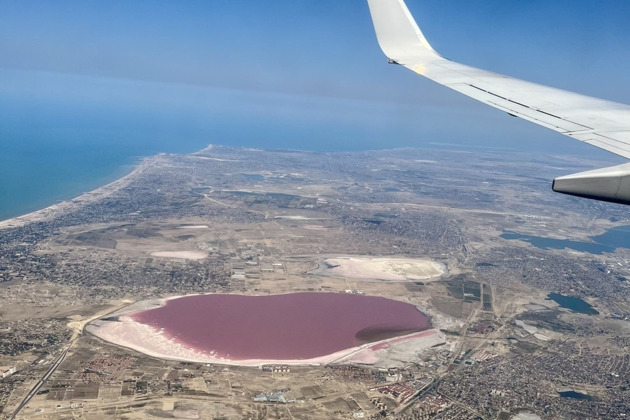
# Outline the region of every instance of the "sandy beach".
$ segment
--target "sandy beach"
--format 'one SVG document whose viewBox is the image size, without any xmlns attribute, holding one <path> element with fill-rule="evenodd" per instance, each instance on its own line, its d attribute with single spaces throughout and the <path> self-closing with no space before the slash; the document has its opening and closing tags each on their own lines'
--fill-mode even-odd
<svg viewBox="0 0 630 420">
<path fill-rule="evenodd" d="M 60 202 L 39 210 L 9 219 L 0 222 L 0 229 L 20 227 L 37 222 L 47 221 L 52 219 L 61 213 L 66 213 L 74 211 L 84 206 L 98 201 L 118 191 L 128 185 L 134 177 L 154 165 L 159 158 L 159 155 L 145 158 L 136 166 L 132 172 L 108 184 L 69 200 Z"/>
</svg>

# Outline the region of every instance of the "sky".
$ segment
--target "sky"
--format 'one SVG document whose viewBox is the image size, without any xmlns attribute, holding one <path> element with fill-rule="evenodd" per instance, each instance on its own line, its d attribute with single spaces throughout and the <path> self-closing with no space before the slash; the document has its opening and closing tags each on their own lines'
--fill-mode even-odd
<svg viewBox="0 0 630 420">
<path fill-rule="evenodd" d="M 191 152 L 209 144 L 309 150 L 357 150 L 434 145 L 454 145 L 598 156 L 607 159 L 610 155 L 472 101 L 397 66 L 388 65 L 376 42 L 366 0 L 238 0 L 69 1 L 0 0 L 0 145 L 2 149 L 0 178 L 17 177 L 11 167 L 20 169 L 20 177 L 27 177 L 29 168 L 41 161 L 28 156 L 64 154 L 50 173 L 74 168 L 94 166 L 97 159 L 120 162 L 120 154 L 143 155 L 160 152 Z M 470 65 L 611 100 L 630 103 L 630 55 L 625 51 L 630 43 L 630 2 L 623 0 L 524 1 L 408 0 L 408 5 L 430 42 L 444 56 Z"/>
<path fill-rule="evenodd" d="M 559 151 L 571 141 L 473 102 L 398 67 L 387 65 L 375 39 L 366 0 L 278 0 L 267 2 L 245 0 L 111 1 L 29 1 L 1 0 L 0 5 L 0 106 L 5 105 L 0 116 L 0 134 L 8 141 L 26 125 L 37 132 L 64 131 L 76 124 L 76 132 L 86 134 L 91 126 L 102 129 L 92 137 L 124 137 L 126 130 L 151 139 L 166 149 L 185 136 L 217 143 L 324 150 L 381 148 L 439 142 L 495 145 L 499 147 L 548 147 Z M 630 42 L 630 2 L 622 0 L 525 1 L 407 0 L 408 5 L 430 42 L 444 56 L 467 64 L 537 82 L 621 102 L 630 102 L 630 56 L 625 51 Z"/>
</svg>

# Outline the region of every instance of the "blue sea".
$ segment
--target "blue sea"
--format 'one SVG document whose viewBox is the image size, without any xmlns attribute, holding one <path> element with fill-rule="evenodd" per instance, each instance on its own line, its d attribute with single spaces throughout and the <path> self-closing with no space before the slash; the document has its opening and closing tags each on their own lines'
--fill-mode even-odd
<svg viewBox="0 0 630 420">
<path fill-rule="evenodd" d="M 148 127 L 146 116 L 134 115 L 127 110 L 119 110 L 74 103 L 57 103 L 53 101 L 35 101 L 31 98 L 5 97 L 0 102 L 0 221 L 9 218 L 40 209 L 59 201 L 72 198 L 110 182 L 130 172 L 142 157 L 161 152 L 185 153 L 203 148 L 208 139 L 184 134 L 171 140 L 165 130 L 160 133 L 159 127 Z"/>
<path fill-rule="evenodd" d="M 284 94 L 234 90 L 41 73 L 0 70 L 0 220 L 18 216 L 76 196 L 112 181 L 131 171 L 141 158 L 158 153 L 191 153 L 212 144 L 234 146 L 312 150 L 351 150 L 366 149 L 378 143 L 384 131 L 369 121 L 370 116 L 383 110 L 381 106 L 359 101 L 311 97 Z"/>
<path fill-rule="evenodd" d="M 427 145 L 438 142 L 505 147 L 521 144 L 512 138 L 506 143 L 505 131 L 494 127 L 490 136 L 487 123 L 475 113 L 465 112 L 458 116 L 458 124 L 452 124 L 453 115 L 448 107 L 427 106 L 390 100 L 364 99 L 362 91 L 355 97 L 318 96 L 287 92 L 227 89 L 208 86 L 166 84 L 155 82 L 0 69 L 0 220 L 18 216 L 76 196 L 112 181 L 129 172 L 142 157 L 160 153 L 191 153 L 211 144 L 234 146 L 322 151 L 351 151 Z M 529 132 L 521 127 L 520 135 L 528 136 Z"/>
<path fill-rule="evenodd" d="M 412 116 L 412 110 L 400 105 L 354 99 L 312 96 L 287 93 L 233 90 L 204 86 L 177 85 L 152 82 L 39 72 L 0 69 L 0 220 L 18 216 L 76 196 L 112 181 L 129 172 L 142 157 L 160 153 L 191 153 L 211 144 L 278 149 L 345 151 L 392 147 L 392 125 L 397 126 L 395 137 L 408 139 L 408 144 L 417 144 L 418 133 L 417 118 L 408 125 L 400 115 Z M 395 144 L 403 147 L 405 141 L 399 141 Z"/>
</svg>

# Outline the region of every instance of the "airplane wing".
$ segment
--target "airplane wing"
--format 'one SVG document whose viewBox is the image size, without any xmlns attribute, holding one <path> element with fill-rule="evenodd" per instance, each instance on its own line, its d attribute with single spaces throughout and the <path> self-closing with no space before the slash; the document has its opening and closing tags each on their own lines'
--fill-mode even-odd
<svg viewBox="0 0 630 420">
<path fill-rule="evenodd" d="M 479 101 L 508 113 L 553 130 L 575 139 L 630 159 L 630 106 L 590 97 L 505 76 L 455 62 L 444 58 L 433 49 L 422 33 L 403 0 L 368 0 L 369 6 L 379 45 L 391 63 L 398 64 L 434 81 Z M 630 204 L 630 163 L 556 178 L 552 190 L 572 195 L 625 204 Z"/>
</svg>

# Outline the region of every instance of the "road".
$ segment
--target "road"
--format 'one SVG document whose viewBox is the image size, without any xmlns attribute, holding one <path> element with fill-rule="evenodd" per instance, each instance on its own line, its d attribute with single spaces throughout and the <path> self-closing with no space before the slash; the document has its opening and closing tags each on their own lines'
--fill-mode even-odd
<svg viewBox="0 0 630 420">
<path fill-rule="evenodd" d="M 50 377 L 64 360 L 68 352 L 78 337 L 83 334 L 85 326 L 90 322 L 96 319 L 110 314 L 118 310 L 122 307 L 131 303 L 131 301 L 122 300 L 113 309 L 109 308 L 96 314 L 85 320 L 71 322 L 67 325 L 73 330 L 73 336 L 59 356 L 55 361 L 51 367 L 29 392 L 16 409 L 8 420 L 14 420 L 22 409 L 23 409 L 33 396 L 36 395 L 41 387 Z"/>
<path fill-rule="evenodd" d="M 35 396 L 41 387 L 49 378 L 64 360 L 73 342 L 70 342 L 61 353 L 59 357 L 55 361 L 51 367 L 46 373 L 36 384 L 29 392 L 25 397 L 20 404 L 9 418 L 9 420 L 14 420 L 22 409 L 23 409 L 33 396 Z"/>
</svg>

